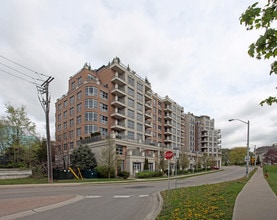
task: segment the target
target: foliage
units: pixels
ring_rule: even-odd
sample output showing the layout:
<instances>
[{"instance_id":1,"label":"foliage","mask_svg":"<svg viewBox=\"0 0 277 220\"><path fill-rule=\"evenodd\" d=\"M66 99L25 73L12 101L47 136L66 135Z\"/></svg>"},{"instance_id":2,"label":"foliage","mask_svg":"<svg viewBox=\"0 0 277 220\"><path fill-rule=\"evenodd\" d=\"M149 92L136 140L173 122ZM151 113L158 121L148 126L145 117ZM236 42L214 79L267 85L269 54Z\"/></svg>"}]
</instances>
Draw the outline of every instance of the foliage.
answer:
<instances>
[{"instance_id":1,"label":"foliage","mask_svg":"<svg viewBox=\"0 0 277 220\"><path fill-rule=\"evenodd\" d=\"M237 180L220 183L197 186L168 190L161 192L164 201L162 210L156 220L179 219L187 220L206 219L226 219L224 220L232 219L234 204L235 206L235 201L238 194L249 179L247 178L242 178ZM251 172L249 177L250 179L254 172Z\"/></svg>"},{"instance_id":2,"label":"foliage","mask_svg":"<svg viewBox=\"0 0 277 220\"><path fill-rule=\"evenodd\" d=\"M123 177L123 179L127 179L130 175L131 174L127 171L119 171L118 174L119 177Z\"/></svg>"},{"instance_id":3,"label":"foliage","mask_svg":"<svg viewBox=\"0 0 277 220\"><path fill-rule=\"evenodd\" d=\"M88 169L92 169L96 167L97 165L95 157L95 155L87 145L80 145L78 148L74 149L73 154L72 152L72 157L71 161L73 168L78 168L81 170Z\"/></svg>"},{"instance_id":4,"label":"foliage","mask_svg":"<svg viewBox=\"0 0 277 220\"><path fill-rule=\"evenodd\" d=\"M247 151L246 147L238 147L231 149L229 153L229 160L230 164L235 165L241 165L245 164L245 156L247 152Z\"/></svg>"},{"instance_id":5,"label":"foliage","mask_svg":"<svg viewBox=\"0 0 277 220\"><path fill-rule=\"evenodd\" d=\"M264 162L268 164L277 164L277 148L272 148L274 149L269 149L264 155Z\"/></svg>"},{"instance_id":6,"label":"foliage","mask_svg":"<svg viewBox=\"0 0 277 220\"><path fill-rule=\"evenodd\" d=\"M144 169L145 170L149 170L148 158L145 157L144 166L143 170Z\"/></svg>"},{"instance_id":7,"label":"foliage","mask_svg":"<svg viewBox=\"0 0 277 220\"><path fill-rule=\"evenodd\" d=\"M180 160L179 158L181 168L184 169L188 168L189 164L189 160L187 155L183 152L180 156Z\"/></svg>"},{"instance_id":8,"label":"foliage","mask_svg":"<svg viewBox=\"0 0 277 220\"><path fill-rule=\"evenodd\" d=\"M113 168L105 166L97 166L96 168L98 177L101 178L115 178L115 168Z\"/></svg>"},{"instance_id":9,"label":"foliage","mask_svg":"<svg viewBox=\"0 0 277 220\"><path fill-rule=\"evenodd\" d=\"M275 165L273 166L266 166L264 169L264 173L265 171L266 170L268 174L268 178L266 178L266 179L270 186L273 191L276 195L277 197L277 166Z\"/></svg>"},{"instance_id":10,"label":"foliage","mask_svg":"<svg viewBox=\"0 0 277 220\"><path fill-rule=\"evenodd\" d=\"M163 176L163 172L161 171L144 171L142 172L138 172L136 175L137 178L143 178L158 177Z\"/></svg>"},{"instance_id":11,"label":"foliage","mask_svg":"<svg viewBox=\"0 0 277 220\"><path fill-rule=\"evenodd\" d=\"M112 142L110 138L107 138L107 143L105 147L102 147L99 157L99 164L102 166L106 167L108 170L108 176L110 176L112 171L115 170L117 159L115 147L113 141Z\"/></svg>"},{"instance_id":12,"label":"foliage","mask_svg":"<svg viewBox=\"0 0 277 220\"><path fill-rule=\"evenodd\" d=\"M241 15L240 19L240 23L245 25L247 30L259 29L264 30L264 33L259 37L255 43L251 43L249 47L248 54L252 57L259 59L266 59L275 58L277 55L277 31L274 27L273 23L277 21L277 12L276 8L277 0L268 0L266 5L263 8L258 6L258 2L255 3L247 8L247 10ZM273 103L277 103L277 96L269 96L268 98L260 102L261 105L267 104L272 105ZM271 65L270 75L273 74L277 74L277 61L275 60Z\"/></svg>"}]
</instances>

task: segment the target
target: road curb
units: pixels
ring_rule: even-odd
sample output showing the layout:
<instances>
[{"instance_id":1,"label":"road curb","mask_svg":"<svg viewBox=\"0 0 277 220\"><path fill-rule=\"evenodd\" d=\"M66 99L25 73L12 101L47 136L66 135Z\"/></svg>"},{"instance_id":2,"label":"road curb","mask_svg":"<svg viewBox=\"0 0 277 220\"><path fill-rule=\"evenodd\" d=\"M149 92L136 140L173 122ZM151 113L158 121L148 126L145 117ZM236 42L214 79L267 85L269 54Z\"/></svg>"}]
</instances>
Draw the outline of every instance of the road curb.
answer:
<instances>
[{"instance_id":1,"label":"road curb","mask_svg":"<svg viewBox=\"0 0 277 220\"><path fill-rule=\"evenodd\" d=\"M157 193L152 194L153 204L152 208L148 214L144 219L145 220L151 220L156 219L156 218L159 214L161 212L163 203L163 199L161 195L160 196L160 192L155 192Z\"/></svg>"}]
</instances>

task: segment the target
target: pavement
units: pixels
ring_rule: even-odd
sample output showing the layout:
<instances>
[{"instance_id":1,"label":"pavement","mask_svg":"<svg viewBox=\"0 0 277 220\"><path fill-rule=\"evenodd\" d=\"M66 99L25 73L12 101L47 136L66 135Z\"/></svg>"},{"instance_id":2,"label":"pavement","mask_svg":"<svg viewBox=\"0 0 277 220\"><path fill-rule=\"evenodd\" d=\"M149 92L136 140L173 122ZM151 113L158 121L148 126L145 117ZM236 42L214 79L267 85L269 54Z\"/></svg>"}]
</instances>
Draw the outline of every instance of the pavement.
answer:
<instances>
[{"instance_id":1,"label":"pavement","mask_svg":"<svg viewBox=\"0 0 277 220\"><path fill-rule=\"evenodd\" d=\"M232 220L277 220L277 197L269 186L263 175L263 170L259 167L255 173L247 183L238 195L236 199ZM0 220L10 220L25 216L26 216L67 205L84 199L83 196L77 195L64 195L62 196L58 195L56 196L45 196L24 198L8 199L0 199ZM145 220L154 220L161 210L163 201L159 193L155 193L153 196L153 206L151 212L146 216ZM2 188L6 186L1 186Z\"/></svg>"},{"instance_id":2,"label":"pavement","mask_svg":"<svg viewBox=\"0 0 277 220\"><path fill-rule=\"evenodd\" d=\"M270 187L263 175L263 170L259 167L255 173L251 178L246 184L238 195L236 199L233 215L233 220L277 220L277 197ZM268 177L270 179L270 173Z\"/></svg>"}]
</instances>

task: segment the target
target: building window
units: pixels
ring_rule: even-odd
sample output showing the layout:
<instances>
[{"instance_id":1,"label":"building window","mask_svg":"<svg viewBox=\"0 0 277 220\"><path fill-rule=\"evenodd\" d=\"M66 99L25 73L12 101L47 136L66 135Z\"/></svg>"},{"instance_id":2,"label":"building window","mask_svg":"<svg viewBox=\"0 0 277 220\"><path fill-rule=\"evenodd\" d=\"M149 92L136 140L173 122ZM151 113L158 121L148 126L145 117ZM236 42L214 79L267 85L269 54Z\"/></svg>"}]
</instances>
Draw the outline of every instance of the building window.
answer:
<instances>
[{"instance_id":1,"label":"building window","mask_svg":"<svg viewBox=\"0 0 277 220\"><path fill-rule=\"evenodd\" d=\"M71 90L75 90L76 86L75 82L74 80L71 84Z\"/></svg>"},{"instance_id":2,"label":"building window","mask_svg":"<svg viewBox=\"0 0 277 220\"><path fill-rule=\"evenodd\" d=\"M128 84L134 86L134 78L130 76L128 76Z\"/></svg>"},{"instance_id":3,"label":"building window","mask_svg":"<svg viewBox=\"0 0 277 220\"><path fill-rule=\"evenodd\" d=\"M64 122L63 124L63 128L66 129L67 127L67 122Z\"/></svg>"},{"instance_id":4,"label":"building window","mask_svg":"<svg viewBox=\"0 0 277 220\"><path fill-rule=\"evenodd\" d=\"M79 87L82 83L82 77L79 77L78 80L78 85Z\"/></svg>"},{"instance_id":5,"label":"building window","mask_svg":"<svg viewBox=\"0 0 277 220\"><path fill-rule=\"evenodd\" d=\"M107 124L108 122L108 117L106 116L100 115L100 122L103 124Z\"/></svg>"},{"instance_id":6,"label":"building window","mask_svg":"<svg viewBox=\"0 0 277 220\"><path fill-rule=\"evenodd\" d=\"M103 103L100 103L100 107L102 112L107 112L108 110L108 105Z\"/></svg>"},{"instance_id":7,"label":"building window","mask_svg":"<svg viewBox=\"0 0 277 220\"><path fill-rule=\"evenodd\" d=\"M97 109L98 105L98 101L94 99L86 99L85 102L86 109Z\"/></svg>"},{"instance_id":8,"label":"building window","mask_svg":"<svg viewBox=\"0 0 277 220\"><path fill-rule=\"evenodd\" d=\"M67 144L64 144L63 147L63 148L66 152L67 148Z\"/></svg>"},{"instance_id":9,"label":"building window","mask_svg":"<svg viewBox=\"0 0 277 220\"><path fill-rule=\"evenodd\" d=\"M76 131L76 136L79 137L81 136L81 128L77 128Z\"/></svg>"},{"instance_id":10,"label":"building window","mask_svg":"<svg viewBox=\"0 0 277 220\"><path fill-rule=\"evenodd\" d=\"M70 108L70 116L73 116L74 114L74 107Z\"/></svg>"},{"instance_id":11,"label":"building window","mask_svg":"<svg viewBox=\"0 0 277 220\"><path fill-rule=\"evenodd\" d=\"M81 112L81 104L78 104L77 107L77 112Z\"/></svg>"},{"instance_id":12,"label":"building window","mask_svg":"<svg viewBox=\"0 0 277 220\"><path fill-rule=\"evenodd\" d=\"M100 131L101 135L106 136L108 135L108 129L106 128L100 127Z\"/></svg>"},{"instance_id":13,"label":"building window","mask_svg":"<svg viewBox=\"0 0 277 220\"><path fill-rule=\"evenodd\" d=\"M137 85L137 90L142 91L143 91L143 85L142 84L138 82Z\"/></svg>"},{"instance_id":14,"label":"building window","mask_svg":"<svg viewBox=\"0 0 277 220\"><path fill-rule=\"evenodd\" d=\"M70 149L74 149L74 142L70 142Z\"/></svg>"},{"instance_id":15,"label":"building window","mask_svg":"<svg viewBox=\"0 0 277 220\"><path fill-rule=\"evenodd\" d=\"M128 128L133 129L134 129L134 121L128 120Z\"/></svg>"},{"instance_id":16,"label":"building window","mask_svg":"<svg viewBox=\"0 0 277 220\"><path fill-rule=\"evenodd\" d=\"M98 88L94 87L86 87L86 91L85 89L86 93L86 96L97 96L98 94Z\"/></svg>"},{"instance_id":17,"label":"building window","mask_svg":"<svg viewBox=\"0 0 277 220\"><path fill-rule=\"evenodd\" d=\"M134 107L134 100L130 98L128 98L128 106L130 107Z\"/></svg>"},{"instance_id":18,"label":"building window","mask_svg":"<svg viewBox=\"0 0 277 220\"><path fill-rule=\"evenodd\" d=\"M77 116L77 124L81 124L81 116Z\"/></svg>"},{"instance_id":19,"label":"building window","mask_svg":"<svg viewBox=\"0 0 277 220\"><path fill-rule=\"evenodd\" d=\"M143 135L139 133L137 135L137 139L139 140L143 140Z\"/></svg>"},{"instance_id":20,"label":"building window","mask_svg":"<svg viewBox=\"0 0 277 220\"><path fill-rule=\"evenodd\" d=\"M90 134L98 131L98 129L96 125L85 125L85 134Z\"/></svg>"},{"instance_id":21,"label":"building window","mask_svg":"<svg viewBox=\"0 0 277 220\"><path fill-rule=\"evenodd\" d=\"M71 96L70 99L70 103L71 105L74 104L75 98L74 100L74 96Z\"/></svg>"},{"instance_id":22,"label":"building window","mask_svg":"<svg viewBox=\"0 0 277 220\"><path fill-rule=\"evenodd\" d=\"M108 98L108 93L104 92L105 91L100 91L101 97L102 99L107 100Z\"/></svg>"},{"instance_id":23,"label":"building window","mask_svg":"<svg viewBox=\"0 0 277 220\"><path fill-rule=\"evenodd\" d=\"M61 124L59 124L58 127L58 131L61 131Z\"/></svg>"},{"instance_id":24,"label":"building window","mask_svg":"<svg viewBox=\"0 0 277 220\"><path fill-rule=\"evenodd\" d=\"M71 119L70 122L70 127L73 127L74 125L74 119Z\"/></svg>"},{"instance_id":25,"label":"building window","mask_svg":"<svg viewBox=\"0 0 277 220\"><path fill-rule=\"evenodd\" d=\"M139 93L137 93L137 99L142 102L143 100L143 95Z\"/></svg>"},{"instance_id":26,"label":"building window","mask_svg":"<svg viewBox=\"0 0 277 220\"><path fill-rule=\"evenodd\" d=\"M61 111L62 107L62 104L59 104L58 107L58 111Z\"/></svg>"},{"instance_id":27,"label":"building window","mask_svg":"<svg viewBox=\"0 0 277 220\"><path fill-rule=\"evenodd\" d=\"M132 88L128 87L128 95L129 95L133 97L134 97L134 90Z\"/></svg>"},{"instance_id":28,"label":"building window","mask_svg":"<svg viewBox=\"0 0 277 220\"><path fill-rule=\"evenodd\" d=\"M74 138L74 131L72 129L70 132L70 139Z\"/></svg>"},{"instance_id":29,"label":"building window","mask_svg":"<svg viewBox=\"0 0 277 220\"><path fill-rule=\"evenodd\" d=\"M81 100L82 96L82 92L81 91L77 93L77 100Z\"/></svg>"},{"instance_id":30,"label":"building window","mask_svg":"<svg viewBox=\"0 0 277 220\"><path fill-rule=\"evenodd\" d=\"M133 141L134 137L134 132L128 131L128 135L127 133L128 137L128 139L132 139Z\"/></svg>"},{"instance_id":31,"label":"building window","mask_svg":"<svg viewBox=\"0 0 277 220\"><path fill-rule=\"evenodd\" d=\"M137 113L137 120L141 122L143 121L143 115L139 113Z\"/></svg>"},{"instance_id":32,"label":"building window","mask_svg":"<svg viewBox=\"0 0 277 220\"><path fill-rule=\"evenodd\" d=\"M143 131L143 125L141 123L137 123L137 130L139 131Z\"/></svg>"},{"instance_id":33,"label":"building window","mask_svg":"<svg viewBox=\"0 0 277 220\"><path fill-rule=\"evenodd\" d=\"M128 109L128 117L133 118L134 118L134 111L130 109Z\"/></svg>"},{"instance_id":34,"label":"building window","mask_svg":"<svg viewBox=\"0 0 277 220\"><path fill-rule=\"evenodd\" d=\"M85 115L85 121L97 121L97 118L98 116L96 112L86 112Z\"/></svg>"},{"instance_id":35,"label":"building window","mask_svg":"<svg viewBox=\"0 0 277 220\"><path fill-rule=\"evenodd\" d=\"M65 120L67 117L67 111L64 111L63 116Z\"/></svg>"},{"instance_id":36,"label":"building window","mask_svg":"<svg viewBox=\"0 0 277 220\"><path fill-rule=\"evenodd\" d=\"M123 146L117 145L116 146L116 154L121 155L123 155Z\"/></svg>"},{"instance_id":37,"label":"building window","mask_svg":"<svg viewBox=\"0 0 277 220\"><path fill-rule=\"evenodd\" d=\"M143 109L143 105L141 103L137 103L137 110L142 111Z\"/></svg>"},{"instance_id":38,"label":"building window","mask_svg":"<svg viewBox=\"0 0 277 220\"><path fill-rule=\"evenodd\" d=\"M61 114L59 114L58 116L58 120L60 123L61 119Z\"/></svg>"}]
</instances>

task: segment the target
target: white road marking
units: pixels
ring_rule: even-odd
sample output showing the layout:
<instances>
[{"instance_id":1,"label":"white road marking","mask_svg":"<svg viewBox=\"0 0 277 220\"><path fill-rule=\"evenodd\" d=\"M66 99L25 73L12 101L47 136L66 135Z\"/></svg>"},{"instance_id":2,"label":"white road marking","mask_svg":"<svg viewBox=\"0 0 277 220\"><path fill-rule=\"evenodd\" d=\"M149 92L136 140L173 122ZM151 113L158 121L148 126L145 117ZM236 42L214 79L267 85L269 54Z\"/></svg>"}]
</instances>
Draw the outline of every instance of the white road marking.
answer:
<instances>
[{"instance_id":1,"label":"white road marking","mask_svg":"<svg viewBox=\"0 0 277 220\"><path fill-rule=\"evenodd\" d=\"M130 195L115 195L114 198L130 198Z\"/></svg>"},{"instance_id":2,"label":"white road marking","mask_svg":"<svg viewBox=\"0 0 277 220\"><path fill-rule=\"evenodd\" d=\"M150 195L139 195L139 198L148 197Z\"/></svg>"},{"instance_id":3,"label":"white road marking","mask_svg":"<svg viewBox=\"0 0 277 220\"><path fill-rule=\"evenodd\" d=\"M89 196L91 195L86 195L85 198L92 199L96 198L100 198L103 197L99 195L93 196L94 195Z\"/></svg>"}]
</instances>

